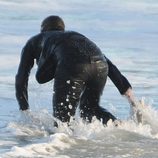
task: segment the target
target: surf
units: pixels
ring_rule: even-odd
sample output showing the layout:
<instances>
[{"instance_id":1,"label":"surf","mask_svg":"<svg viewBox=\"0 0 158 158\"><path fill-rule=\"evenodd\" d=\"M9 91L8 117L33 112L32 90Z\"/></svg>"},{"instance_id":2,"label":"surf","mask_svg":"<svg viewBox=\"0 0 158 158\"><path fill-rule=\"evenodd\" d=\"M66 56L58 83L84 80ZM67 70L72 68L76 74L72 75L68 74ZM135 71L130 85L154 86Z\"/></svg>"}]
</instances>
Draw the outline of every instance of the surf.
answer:
<instances>
[{"instance_id":1,"label":"surf","mask_svg":"<svg viewBox=\"0 0 158 158\"><path fill-rule=\"evenodd\" d=\"M97 150L103 151L103 147L107 151L108 148L111 152L110 146L114 149L116 143L119 143L115 149L116 153L122 150L122 146L125 147L127 142L132 142L129 146L128 150L130 150L130 145L135 144L138 148L138 144L142 141L149 140L158 140L158 113L157 109L153 108L143 97L141 101L141 106L145 106L141 110L142 118L142 122L137 122L134 118L133 114L129 111L131 115L126 119L121 121L121 122L117 127L110 119L106 126L99 121L95 117L91 123L87 123L77 116L76 115L76 120L72 119L68 127L66 123L58 122L59 126L58 128L54 127L54 119L51 113L44 109L37 112L31 111L29 115L24 115L20 113L18 120L10 123L7 128L15 137L21 141L25 141L25 145L14 145L11 149L11 151L7 152L2 156L7 157L21 157L19 156L28 157L34 157L38 155L40 157L48 157L52 156L57 157L68 157L72 154L66 154L66 151L72 150L78 150L75 148L80 148L83 150L82 146L87 145L85 150L88 152L93 151L88 147L90 144L95 148L99 148L94 145L100 146L102 144L103 146ZM143 146L141 150L145 150L146 145ZM25 140L29 140L27 144ZM93 156L94 158L95 151Z\"/></svg>"}]
</instances>

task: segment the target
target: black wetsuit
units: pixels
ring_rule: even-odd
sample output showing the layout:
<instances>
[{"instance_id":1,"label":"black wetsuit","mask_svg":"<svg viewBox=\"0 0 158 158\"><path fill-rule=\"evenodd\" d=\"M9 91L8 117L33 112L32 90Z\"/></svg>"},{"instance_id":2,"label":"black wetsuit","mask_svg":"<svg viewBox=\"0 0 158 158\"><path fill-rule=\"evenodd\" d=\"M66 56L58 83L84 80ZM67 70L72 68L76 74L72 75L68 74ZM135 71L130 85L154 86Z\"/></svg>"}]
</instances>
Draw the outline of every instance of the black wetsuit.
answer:
<instances>
[{"instance_id":1,"label":"black wetsuit","mask_svg":"<svg viewBox=\"0 0 158 158\"><path fill-rule=\"evenodd\" d=\"M90 122L95 115L97 119L102 120L104 124L110 119L115 120L116 118L110 113L106 110L99 106L100 97L106 82L107 77L108 75L120 92L123 95L129 87L132 87L128 81L112 63L111 61L104 56L100 50L94 43L84 36L80 34L75 32L54 31L48 32L40 33L29 40L25 46L22 52L21 60L16 78L16 96L20 106L20 110L24 110L29 108L28 100L27 89L29 73L34 63L34 59L37 59L38 69L36 74L36 78L39 83L44 83L49 81L54 78L54 87L53 106L54 116L64 122L70 122L70 116L74 116L77 107L79 104L80 113L81 117Z\"/></svg>"}]
</instances>

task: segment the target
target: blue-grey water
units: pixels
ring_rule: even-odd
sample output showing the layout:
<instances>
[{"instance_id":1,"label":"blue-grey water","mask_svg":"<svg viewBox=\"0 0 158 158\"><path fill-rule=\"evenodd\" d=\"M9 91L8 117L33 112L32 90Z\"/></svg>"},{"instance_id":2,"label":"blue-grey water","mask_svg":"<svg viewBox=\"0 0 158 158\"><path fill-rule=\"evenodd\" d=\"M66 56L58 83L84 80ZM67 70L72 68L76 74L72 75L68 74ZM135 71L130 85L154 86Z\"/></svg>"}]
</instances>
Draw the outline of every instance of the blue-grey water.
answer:
<instances>
[{"instance_id":1,"label":"blue-grey water","mask_svg":"<svg viewBox=\"0 0 158 158\"><path fill-rule=\"evenodd\" d=\"M93 158L158 158L158 60L158 50L157 46L158 40L158 0L79 0L81 1L73 0L29 0L25 1L21 0L0 0L0 157L5 158L20 158L24 157L29 158L47 158L52 157L59 158L76 158L80 157ZM101 99L101 105L113 113L119 118L123 120L123 124L116 129L110 121L107 127L102 126L96 119L92 124L86 125L78 118L76 122L72 122L72 127L68 129L65 125L61 125L59 129L53 129L52 107L51 103L53 82L42 85L37 84L34 76L36 65L32 71L29 82L29 99L31 111L29 117L21 114L15 96L15 87L14 89L15 76L19 63L21 50L27 40L32 36L39 33L41 21L47 16L52 14L59 15L64 19L66 25L66 29L77 31L85 35L94 41L101 49L106 56L113 61L113 62L128 79L132 85L135 96L139 100L143 99L145 106L142 110L143 116L146 121L142 124L138 124L130 119L130 111L129 104L125 97L121 96L109 78Z\"/></svg>"}]
</instances>

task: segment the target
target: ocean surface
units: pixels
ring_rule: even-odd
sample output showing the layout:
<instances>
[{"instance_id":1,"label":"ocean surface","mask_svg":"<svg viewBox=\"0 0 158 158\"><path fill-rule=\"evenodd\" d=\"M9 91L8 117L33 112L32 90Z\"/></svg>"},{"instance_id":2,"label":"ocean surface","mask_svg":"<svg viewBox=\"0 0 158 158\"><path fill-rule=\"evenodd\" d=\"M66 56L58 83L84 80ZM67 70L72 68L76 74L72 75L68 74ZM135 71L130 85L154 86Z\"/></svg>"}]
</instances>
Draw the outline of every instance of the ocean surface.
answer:
<instances>
[{"instance_id":1,"label":"ocean surface","mask_svg":"<svg viewBox=\"0 0 158 158\"><path fill-rule=\"evenodd\" d=\"M104 158L158 158L158 0L66 0L29 0L25 1L21 0L0 0L0 157L3 158ZM52 106L51 104L53 87L53 81L43 85L39 85L36 81L34 77L36 70L36 64L32 70L29 82L29 101L31 110L27 115L20 112L15 96L15 77L20 59L21 51L26 41L32 36L39 33L41 21L46 17L51 14L60 16L64 19L66 26L66 30L72 30L77 31L85 35L95 42L106 56L113 62L128 79L132 85L135 96L144 106L141 110L143 117L143 123L139 124L131 118L130 110L130 106L125 97L120 95L113 83L108 79L104 92L101 99L101 105L122 120L122 124L116 127L109 121L106 127L94 119L93 123L89 124L85 124L76 113L76 121L71 123L70 128L61 123L58 129L53 127Z\"/></svg>"}]
</instances>

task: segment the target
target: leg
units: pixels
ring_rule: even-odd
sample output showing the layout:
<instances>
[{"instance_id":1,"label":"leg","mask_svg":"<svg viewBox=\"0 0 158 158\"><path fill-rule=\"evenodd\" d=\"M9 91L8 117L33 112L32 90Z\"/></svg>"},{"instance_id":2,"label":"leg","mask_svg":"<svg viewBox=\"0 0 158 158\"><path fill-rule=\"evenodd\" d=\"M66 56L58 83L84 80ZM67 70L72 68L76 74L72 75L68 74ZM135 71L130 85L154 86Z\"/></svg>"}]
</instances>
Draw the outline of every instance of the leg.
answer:
<instances>
[{"instance_id":1,"label":"leg","mask_svg":"<svg viewBox=\"0 0 158 158\"><path fill-rule=\"evenodd\" d=\"M105 109L99 106L100 95L99 95L98 91L94 90L96 89L86 88L82 96L81 95L80 108L80 112L81 110L80 114L83 119L89 122L91 122L91 121L94 116L98 119L102 121L103 124L106 124L110 118L113 122L116 118L114 117L116 116L114 116L109 112Z\"/></svg>"},{"instance_id":2,"label":"leg","mask_svg":"<svg viewBox=\"0 0 158 158\"><path fill-rule=\"evenodd\" d=\"M79 100L81 93L83 90L84 85L82 81L80 80L74 80L76 79L70 80L62 80L64 79L55 81L54 85L55 89L55 92L53 98L53 103L54 115L55 117L63 122L69 122L71 117L73 117L75 114L76 110Z\"/></svg>"},{"instance_id":3,"label":"leg","mask_svg":"<svg viewBox=\"0 0 158 158\"><path fill-rule=\"evenodd\" d=\"M94 66L98 68L95 68L95 70L91 70L95 73L94 74L90 79L87 84L87 86L81 97L80 104L80 108L81 112L80 113L81 117L89 122L92 120L93 116L96 116L96 118L102 121L104 125L105 124L106 124L109 119L112 119L113 121L116 119L113 115L103 108L99 106L100 97L101 95L106 82L107 76L107 67L105 63L101 62L99 64L99 62Z\"/></svg>"}]
</instances>

